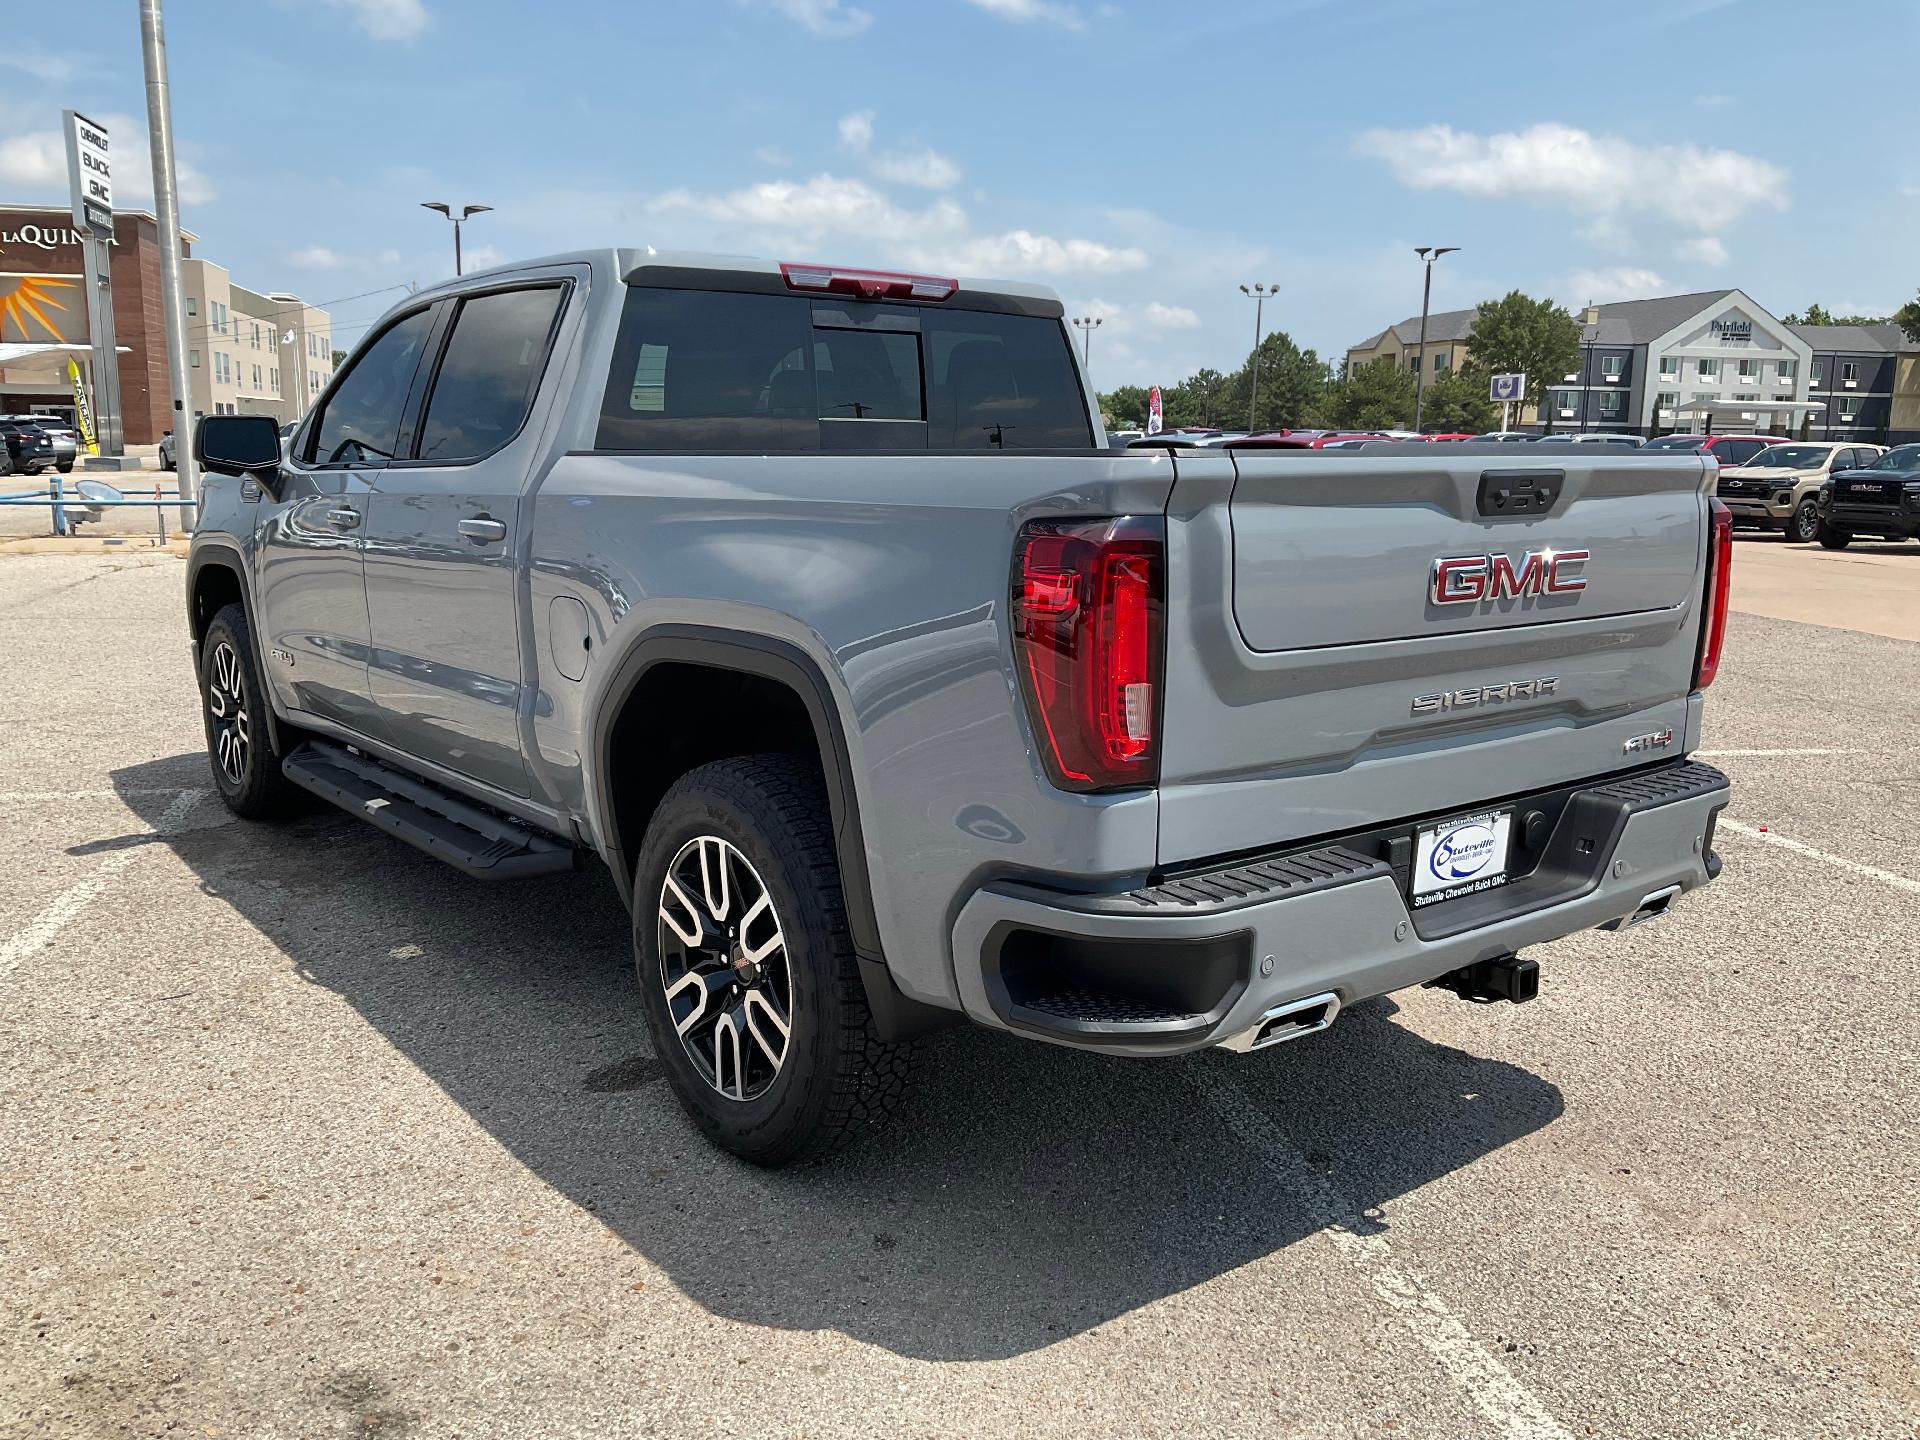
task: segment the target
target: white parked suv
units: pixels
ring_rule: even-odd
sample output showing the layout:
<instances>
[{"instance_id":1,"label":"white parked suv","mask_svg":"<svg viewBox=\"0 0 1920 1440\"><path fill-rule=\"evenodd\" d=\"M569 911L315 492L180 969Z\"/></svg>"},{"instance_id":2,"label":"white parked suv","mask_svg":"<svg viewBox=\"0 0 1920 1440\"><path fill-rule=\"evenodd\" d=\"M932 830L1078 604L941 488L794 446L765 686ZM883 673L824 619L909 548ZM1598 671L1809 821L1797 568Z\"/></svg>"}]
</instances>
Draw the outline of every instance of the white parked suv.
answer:
<instances>
[{"instance_id":1,"label":"white parked suv","mask_svg":"<svg viewBox=\"0 0 1920 1440\"><path fill-rule=\"evenodd\" d=\"M1817 538L1819 520L1815 504L1820 487L1833 473L1868 466L1885 453L1885 446L1823 441L1774 443L1743 465L1721 469L1716 493L1731 512L1736 526L1784 530L1789 543L1811 543Z\"/></svg>"}]
</instances>

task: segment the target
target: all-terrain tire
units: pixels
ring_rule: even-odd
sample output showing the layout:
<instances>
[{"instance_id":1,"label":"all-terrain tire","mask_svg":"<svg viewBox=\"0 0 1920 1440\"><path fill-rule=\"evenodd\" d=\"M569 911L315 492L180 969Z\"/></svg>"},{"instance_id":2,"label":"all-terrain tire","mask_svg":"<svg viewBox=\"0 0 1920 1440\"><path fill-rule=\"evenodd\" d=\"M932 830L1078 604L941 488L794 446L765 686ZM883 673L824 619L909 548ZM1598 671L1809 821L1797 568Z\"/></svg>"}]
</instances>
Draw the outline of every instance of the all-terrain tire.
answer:
<instances>
[{"instance_id":1,"label":"all-terrain tire","mask_svg":"<svg viewBox=\"0 0 1920 1440\"><path fill-rule=\"evenodd\" d=\"M1816 538L1821 546L1830 550L1838 550L1846 548L1852 541L1854 537L1851 531L1837 528L1822 520L1817 529Z\"/></svg>"},{"instance_id":2,"label":"all-terrain tire","mask_svg":"<svg viewBox=\"0 0 1920 1440\"><path fill-rule=\"evenodd\" d=\"M653 815L636 860L633 933L636 969L649 1031L674 1094L697 1127L715 1144L754 1164L776 1167L823 1153L874 1127L902 1104L921 1054L919 1042L887 1043L876 1037L850 934L827 797L816 769L797 756L758 754L716 761L688 772L669 789ZM703 1032L693 1010L720 1020L753 1014L746 989L774 985L774 965L784 965L786 1034L783 1054L770 1078L742 1061L737 1047L727 1068L727 1042ZM765 911L751 936L743 917L758 883L785 944L761 971L744 957L767 944ZM718 905L699 892L686 901L709 851L735 867ZM667 926L675 920L683 930L709 925L716 945L694 948ZM689 999L686 975L698 967L717 991ZM739 1039L762 1073L771 1060L750 1033ZM669 871L685 879L679 893L668 888ZM678 1000L668 994L675 973L683 984Z\"/></svg>"},{"instance_id":3,"label":"all-terrain tire","mask_svg":"<svg viewBox=\"0 0 1920 1440\"><path fill-rule=\"evenodd\" d=\"M1816 499L1810 495L1801 500L1781 526L1788 543L1802 544L1811 543L1819 538L1821 525L1819 520Z\"/></svg>"},{"instance_id":4,"label":"all-terrain tire","mask_svg":"<svg viewBox=\"0 0 1920 1440\"><path fill-rule=\"evenodd\" d=\"M210 766L216 791L230 810L247 819L278 820L301 812L303 792L283 777L280 755L274 751L261 670L253 645L245 607L237 603L223 607L210 623L203 638L199 661L199 679Z\"/></svg>"}]
</instances>

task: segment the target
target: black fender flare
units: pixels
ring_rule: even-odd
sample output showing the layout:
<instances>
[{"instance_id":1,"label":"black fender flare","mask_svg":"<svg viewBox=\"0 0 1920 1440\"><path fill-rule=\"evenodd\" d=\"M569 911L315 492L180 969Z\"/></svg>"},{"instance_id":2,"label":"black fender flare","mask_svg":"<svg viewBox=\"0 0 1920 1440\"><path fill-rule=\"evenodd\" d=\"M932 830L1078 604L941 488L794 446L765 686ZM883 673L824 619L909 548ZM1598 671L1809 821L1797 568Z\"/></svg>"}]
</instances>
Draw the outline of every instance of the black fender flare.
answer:
<instances>
[{"instance_id":1,"label":"black fender flare","mask_svg":"<svg viewBox=\"0 0 1920 1440\"><path fill-rule=\"evenodd\" d=\"M823 772L851 937L876 1029L884 1040L898 1040L936 1029L959 1018L956 1013L902 996L885 961L873 898L853 768L840 713L826 675L816 661L797 645L773 637L713 627L668 622L639 633L614 661L591 722L592 792L596 829L606 861L629 911L633 903L633 861L640 837L617 833L610 780L612 731L620 714L647 671L663 663L684 663L753 675L785 686L801 699L810 720Z\"/></svg>"},{"instance_id":2,"label":"black fender flare","mask_svg":"<svg viewBox=\"0 0 1920 1440\"><path fill-rule=\"evenodd\" d=\"M196 538L189 557L186 589L190 635L193 645L197 684L200 659L198 651L198 625L194 612L194 599L201 574L207 569L217 567L231 572L236 579L250 625L258 634L257 612L250 576L242 552L236 544L224 539ZM270 744L275 755L283 753L281 722L274 694L265 674L265 656L255 653L256 683L265 702Z\"/></svg>"}]
</instances>

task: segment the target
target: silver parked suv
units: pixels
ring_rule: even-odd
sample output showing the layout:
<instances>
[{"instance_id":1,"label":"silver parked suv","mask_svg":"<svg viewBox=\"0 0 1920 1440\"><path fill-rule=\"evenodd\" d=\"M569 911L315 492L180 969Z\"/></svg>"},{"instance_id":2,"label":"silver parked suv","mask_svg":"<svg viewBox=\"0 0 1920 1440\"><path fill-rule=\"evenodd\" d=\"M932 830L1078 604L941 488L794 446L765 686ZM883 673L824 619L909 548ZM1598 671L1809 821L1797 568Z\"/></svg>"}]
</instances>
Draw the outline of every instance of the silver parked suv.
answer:
<instances>
[{"instance_id":1,"label":"silver parked suv","mask_svg":"<svg viewBox=\"0 0 1920 1440\"><path fill-rule=\"evenodd\" d=\"M657 1053L685 1110L714 1141L758 1163L780 1163L843 1137L893 1106L927 1030L957 1018L1063 1046L1134 1056L1262 1048L1324 1029L1354 1000L1427 983L1479 1000L1530 998L1538 970L1522 949L1579 930L1648 920L1712 877L1725 777L1689 760L1724 639L1730 528L1700 456L1416 443L1339 452L1108 447L1054 294L1022 285L620 248L585 252L474 274L409 298L372 330L283 448L269 418L207 417L194 442L208 476L186 595L214 783L237 814L271 819L306 790L480 879L523 879L597 860L629 904L640 997Z\"/></svg>"}]
</instances>

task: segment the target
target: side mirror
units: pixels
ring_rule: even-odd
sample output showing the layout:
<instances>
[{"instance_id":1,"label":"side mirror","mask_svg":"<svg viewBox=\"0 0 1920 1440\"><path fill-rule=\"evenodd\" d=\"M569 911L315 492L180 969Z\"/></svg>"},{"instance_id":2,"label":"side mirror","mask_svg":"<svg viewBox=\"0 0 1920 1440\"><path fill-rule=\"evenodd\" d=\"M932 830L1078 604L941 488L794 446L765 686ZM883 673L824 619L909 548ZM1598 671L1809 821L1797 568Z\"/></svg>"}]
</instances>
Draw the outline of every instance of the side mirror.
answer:
<instances>
[{"instance_id":1,"label":"side mirror","mask_svg":"<svg viewBox=\"0 0 1920 1440\"><path fill-rule=\"evenodd\" d=\"M199 464L210 472L231 476L255 478L273 489L279 478L282 456L278 425L274 417L262 415L203 416L199 421L194 435L194 455Z\"/></svg>"}]
</instances>

